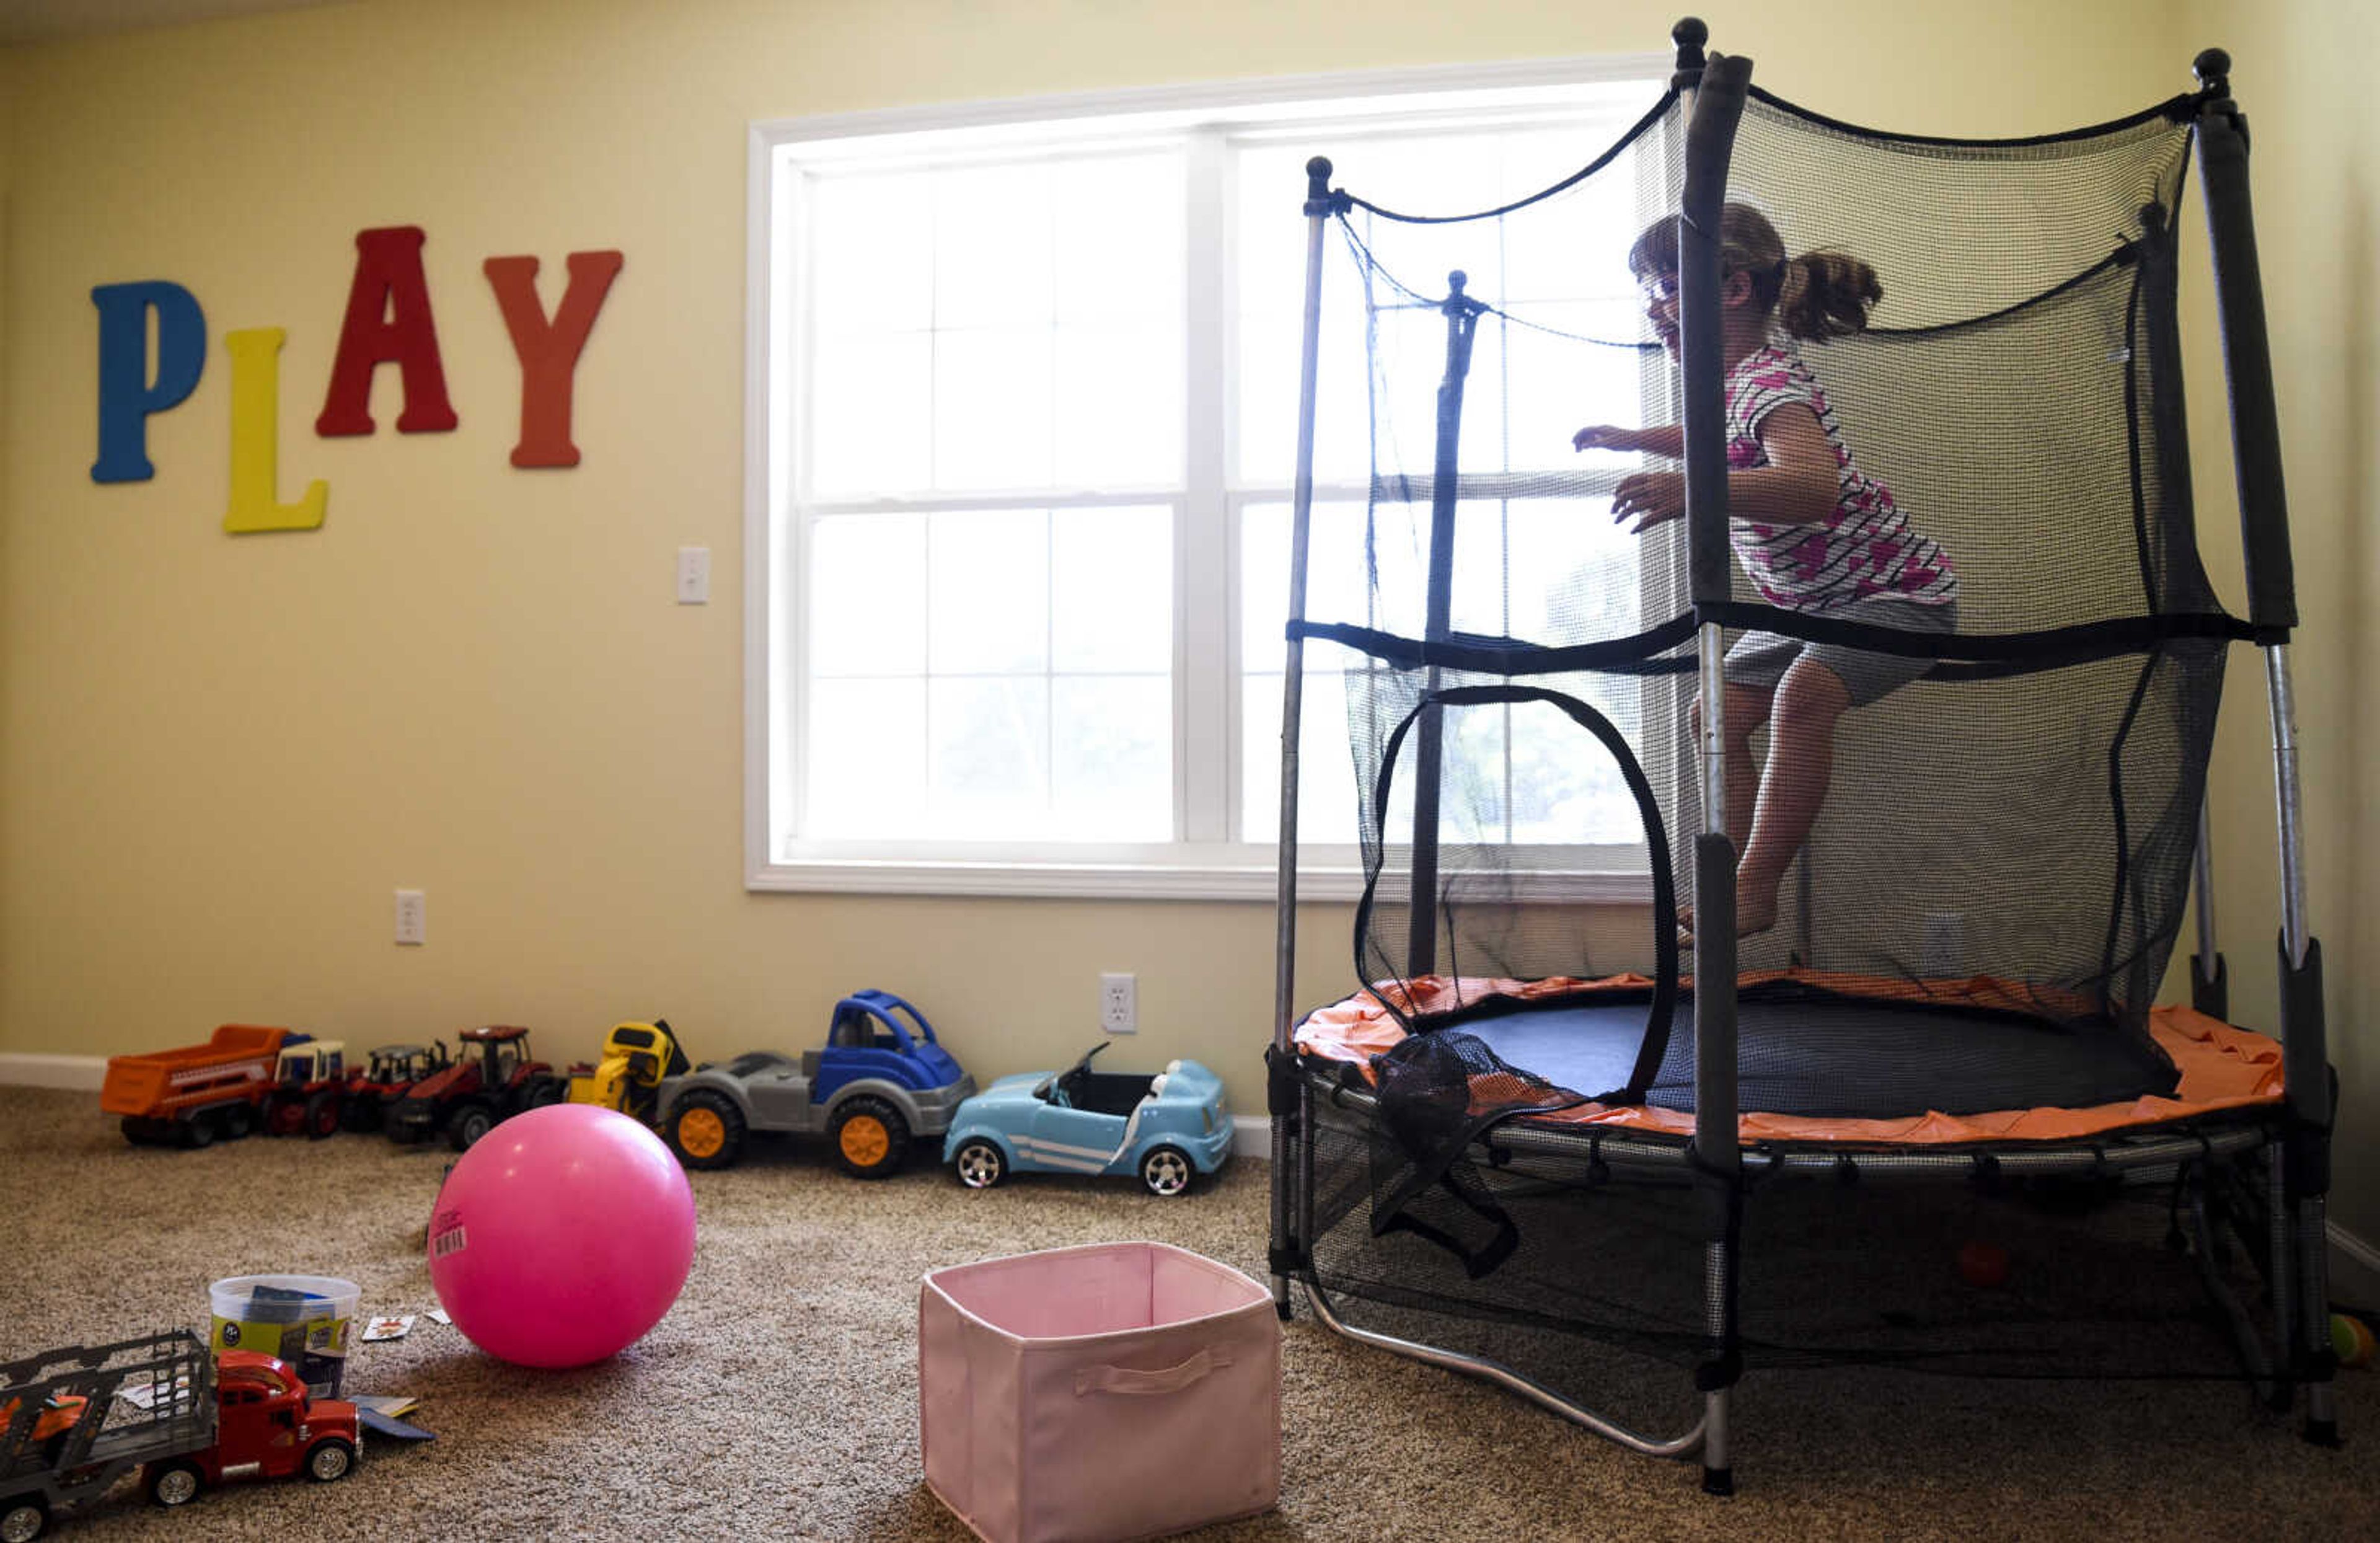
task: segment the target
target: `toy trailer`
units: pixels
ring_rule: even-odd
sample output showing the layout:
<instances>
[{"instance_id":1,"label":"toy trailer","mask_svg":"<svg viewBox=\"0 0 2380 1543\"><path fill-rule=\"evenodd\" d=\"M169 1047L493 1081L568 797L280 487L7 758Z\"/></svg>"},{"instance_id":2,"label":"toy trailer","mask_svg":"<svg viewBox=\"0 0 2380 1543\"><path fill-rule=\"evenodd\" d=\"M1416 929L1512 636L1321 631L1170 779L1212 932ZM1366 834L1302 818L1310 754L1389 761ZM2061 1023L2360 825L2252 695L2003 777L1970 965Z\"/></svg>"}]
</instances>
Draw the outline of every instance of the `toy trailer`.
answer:
<instances>
[{"instance_id":1,"label":"toy trailer","mask_svg":"<svg viewBox=\"0 0 2380 1543\"><path fill-rule=\"evenodd\" d=\"M109 1060L102 1092L101 1110L120 1116L124 1136L136 1144L177 1144L197 1148L216 1139L246 1136L256 1124L259 1106L273 1087L275 1062L282 1046L310 1039L283 1028L241 1025L220 1026L207 1044L142 1055L120 1055Z\"/></svg>"},{"instance_id":2,"label":"toy trailer","mask_svg":"<svg viewBox=\"0 0 2380 1543\"><path fill-rule=\"evenodd\" d=\"M205 1451L215 1440L218 1407L212 1384L213 1365L203 1342L188 1330L176 1330L105 1345L61 1349L0 1366L0 1538L25 1543L41 1535L54 1512L95 1499L137 1467Z\"/></svg>"}]
</instances>

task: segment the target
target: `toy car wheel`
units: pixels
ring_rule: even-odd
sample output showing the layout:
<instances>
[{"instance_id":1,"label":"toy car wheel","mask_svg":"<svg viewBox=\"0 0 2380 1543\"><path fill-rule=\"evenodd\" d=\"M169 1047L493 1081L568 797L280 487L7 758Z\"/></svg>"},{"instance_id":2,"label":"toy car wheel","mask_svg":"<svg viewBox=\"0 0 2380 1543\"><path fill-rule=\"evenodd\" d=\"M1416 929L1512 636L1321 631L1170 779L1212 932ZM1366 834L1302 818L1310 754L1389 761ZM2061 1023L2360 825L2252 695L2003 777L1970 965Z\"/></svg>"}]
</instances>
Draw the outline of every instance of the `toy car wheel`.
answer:
<instances>
[{"instance_id":1,"label":"toy car wheel","mask_svg":"<svg viewBox=\"0 0 2380 1543\"><path fill-rule=\"evenodd\" d=\"M267 1134L276 1136L293 1136L306 1128L306 1108L299 1100L292 1097L276 1096L266 1105L265 1126Z\"/></svg>"},{"instance_id":2,"label":"toy car wheel","mask_svg":"<svg viewBox=\"0 0 2380 1543\"><path fill-rule=\"evenodd\" d=\"M973 1137L963 1143L955 1155L954 1168L961 1185L971 1189L987 1189L1000 1184L1007 1175L1008 1164L1004 1154L997 1143L984 1137Z\"/></svg>"},{"instance_id":3,"label":"toy car wheel","mask_svg":"<svg viewBox=\"0 0 2380 1543\"><path fill-rule=\"evenodd\" d=\"M310 1139L323 1139L336 1133L340 1125L338 1100L336 1094L325 1091L311 1096L303 1106L303 1129Z\"/></svg>"},{"instance_id":4,"label":"toy car wheel","mask_svg":"<svg viewBox=\"0 0 2380 1543\"><path fill-rule=\"evenodd\" d=\"M340 1116L341 1129L354 1133L368 1133L380 1128L382 1110L378 1099L365 1096L356 1096L344 1100Z\"/></svg>"},{"instance_id":5,"label":"toy car wheel","mask_svg":"<svg viewBox=\"0 0 2380 1543\"><path fill-rule=\"evenodd\" d=\"M333 1482L345 1477L353 1469L355 1448L343 1439L332 1438L320 1442L308 1452L305 1470L310 1477L318 1482Z\"/></svg>"},{"instance_id":6,"label":"toy car wheel","mask_svg":"<svg viewBox=\"0 0 2380 1543\"><path fill-rule=\"evenodd\" d=\"M222 1121L222 1134L225 1139L242 1139L249 1135L252 1127L251 1112L246 1104L233 1106L224 1112Z\"/></svg>"},{"instance_id":7,"label":"toy car wheel","mask_svg":"<svg viewBox=\"0 0 2380 1543\"><path fill-rule=\"evenodd\" d=\"M847 1172L861 1178L880 1178L897 1172L907 1154L911 1136L905 1121L897 1110L883 1100L864 1096L849 1100L834 1112L828 1132L839 1165Z\"/></svg>"},{"instance_id":8,"label":"toy car wheel","mask_svg":"<svg viewBox=\"0 0 2380 1543\"><path fill-rule=\"evenodd\" d=\"M42 1533L47 1519L46 1505L40 1496L21 1496L0 1503L0 1543L30 1543Z\"/></svg>"},{"instance_id":9,"label":"toy car wheel","mask_svg":"<svg viewBox=\"0 0 2380 1543\"><path fill-rule=\"evenodd\" d=\"M1152 1194L1168 1197L1181 1195L1187 1191L1195 1175L1195 1169L1186 1154L1173 1147L1160 1146L1150 1150L1142 1160L1139 1170L1142 1182Z\"/></svg>"},{"instance_id":10,"label":"toy car wheel","mask_svg":"<svg viewBox=\"0 0 2380 1543\"><path fill-rule=\"evenodd\" d=\"M685 1167L693 1170L715 1170L732 1165L738 1158L747 1129L742 1116L733 1100L720 1092L698 1088L684 1095L673 1106L665 1124L665 1139Z\"/></svg>"},{"instance_id":11,"label":"toy car wheel","mask_svg":"<svg viewBox=\"0 0 2380 1543\"><path fill-rule=\"evenodd\" d=\"M446 1127L447 1139L453 1149L459 1152L468 1150L487 1134L495 1123L492 1110L483 1102L472 1101L458 1106L449 1118Z\"/></svg>"},{"instance_id":12,"label":"toy car wheel","mask_svg":"<svg viewBox=\"0 0 2380 1543\"><path fill-rule=\"evenodd\" d=\"M202 1148L212 1145L216 1134L211 1117L201 1113L190 1117L182 1124L181 1136L183 1145L191 1149Z\"/></svg>"},{"instance_id":13,"label":"toy car wheel","mask_svg":"<svg viewBox=\"0 0 2380 1543\"><path fill-rule=\"evenodd\" d=\"M167 1507L183 1505L197 1498L203 1486L200 1470L195 1464L186 1460L174 1460L152 1465L144 1474L143 1487L150 1500L157 1505Z\"/></svg>"},{"instance_id":14,"label":"toy car wheel","mask_svg":"<svg viewBox=\"0 0 2380 1543\"><path fill-rule=\"evenodd\" d=\"M562 1101L566 1093L566 1087L558 1078L540 1077L532 1080L524 1090L522 1100L523 1110L542 1107Z\"/></svg>"}]
</instances>

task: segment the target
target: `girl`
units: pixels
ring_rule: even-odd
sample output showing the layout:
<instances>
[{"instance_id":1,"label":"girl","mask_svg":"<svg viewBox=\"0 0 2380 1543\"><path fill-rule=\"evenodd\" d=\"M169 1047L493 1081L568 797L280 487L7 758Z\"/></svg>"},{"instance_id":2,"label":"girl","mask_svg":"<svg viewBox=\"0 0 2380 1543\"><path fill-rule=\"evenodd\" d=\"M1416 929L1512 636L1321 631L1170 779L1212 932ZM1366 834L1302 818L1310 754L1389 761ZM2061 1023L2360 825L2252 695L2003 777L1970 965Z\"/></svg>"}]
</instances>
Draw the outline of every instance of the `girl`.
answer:
<instances>
[{"instance_id":1,"label":"girl","mask_svg":"<svg viewBox=\"0 0 2380 1543\"><path fill-rule=\"evenodd\" d=\"M1882 290L1872 267L1843 253L1815 251L1790 260L1770 221L1748 204L1727 203L1719 225L1730 543L1762 599L1778 607L1907 631L1953 632L1957 624L1957 578L1939 546L1915 532L1886 488L1859 471L1824 394L1791 339L1824 341L1862 330ZM1931 661L1867 652L1755 631L1743 635L1725 658L1724 722L1728 832L1738 852L1738 934L1749 936L1776 925L1780 882L1826 800L1837 720L1847 709L1870 704L1926 671ZM1667 218L1642 233L1629 254L1655 332L1673 357L1678 353L1678 242L1675 220ZM1638 533L1684 514L1683 475L1652 470L1625 478L1613 495L1614 518ZM1574 446L1683 457L1682 429L1588 426L1574 435ZM1769 754L1756 779L1749 738L1764 723L1769 726Z\"/></svg>"}]
</instances>

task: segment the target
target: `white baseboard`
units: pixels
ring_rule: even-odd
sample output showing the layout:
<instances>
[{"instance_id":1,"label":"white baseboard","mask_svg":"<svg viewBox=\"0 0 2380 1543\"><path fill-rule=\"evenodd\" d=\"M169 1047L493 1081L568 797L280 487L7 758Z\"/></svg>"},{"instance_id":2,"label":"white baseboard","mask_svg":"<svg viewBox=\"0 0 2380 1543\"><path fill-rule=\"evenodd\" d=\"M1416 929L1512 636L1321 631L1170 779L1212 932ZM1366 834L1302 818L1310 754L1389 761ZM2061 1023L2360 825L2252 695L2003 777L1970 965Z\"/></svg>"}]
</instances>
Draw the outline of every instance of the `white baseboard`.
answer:
<instances>
[{"instance_id":1,"label":"white baseboard","mask_svg":"<svg viewBox=\"0 0 2380 1543\"><path fill-rule=\"evenodd\" d=\"M1269 1160L1271 1156L1271 1123L1269 1116L1232 1115L1233 1136L1232 1149L1232 1157L1245 1160Z\"/></svg>"},{"instance_id":2,"label":"white baseboard","mask_svg":"<svg viewBox=\"0 0 2380 1543\"><path fill-rule=\"evenodd\" d=\"M0 1086L18 1086L99 1092L103 1083L107 1059L100 1056L0 1051Z\"/></svg>"}]
</instances>

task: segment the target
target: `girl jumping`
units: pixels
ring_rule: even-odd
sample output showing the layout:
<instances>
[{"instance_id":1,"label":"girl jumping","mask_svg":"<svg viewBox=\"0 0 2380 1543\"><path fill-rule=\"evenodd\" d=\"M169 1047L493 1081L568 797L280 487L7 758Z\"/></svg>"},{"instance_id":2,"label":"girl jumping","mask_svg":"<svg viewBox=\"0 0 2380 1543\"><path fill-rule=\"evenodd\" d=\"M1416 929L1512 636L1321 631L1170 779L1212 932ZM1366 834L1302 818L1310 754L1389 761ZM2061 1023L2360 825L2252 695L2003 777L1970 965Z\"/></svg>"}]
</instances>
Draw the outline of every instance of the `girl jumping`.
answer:
<instances>
[{"instance_id":1,"label":"girl jumping","mask_svg":"<svg viewBox=\"0 0 2380 1543\"><path fill-rule=\"evenodd\" d=\"M1956 630L1958 579L1940 547L1915 532L1885 487L1859 470L1822 390L1791 340L1825 341L1862 330L1882 290L1870 265L1839 252L1813 251L1790 260L1771 222L1746 203L1727 203L1719 228L1730 539L1736 555L1764 601L1778 607L1900 630L1947 633ZM1836 724L1844 711L1874 702L1925 672L1931 661L1748 631L1726 654L1723 737L1726 758L1727 830L1738 853L1738 934L1761 933L1777 923L1780 882L1826 802ZM1645 297L1646 314L1665 348L1677 355L1679 248L1675 220L1661 220L1637 237L1628 259ZM1613 498L1614 517L1637 534L1684 514L1682 474L1646 470L1621 480ZM1604 449L1683 458L1682 429L1588 426L1573 436L1576 450ZM1769 753L1756 778L1750 735L1768 725Z\"/></svg>"}]
</instances>

